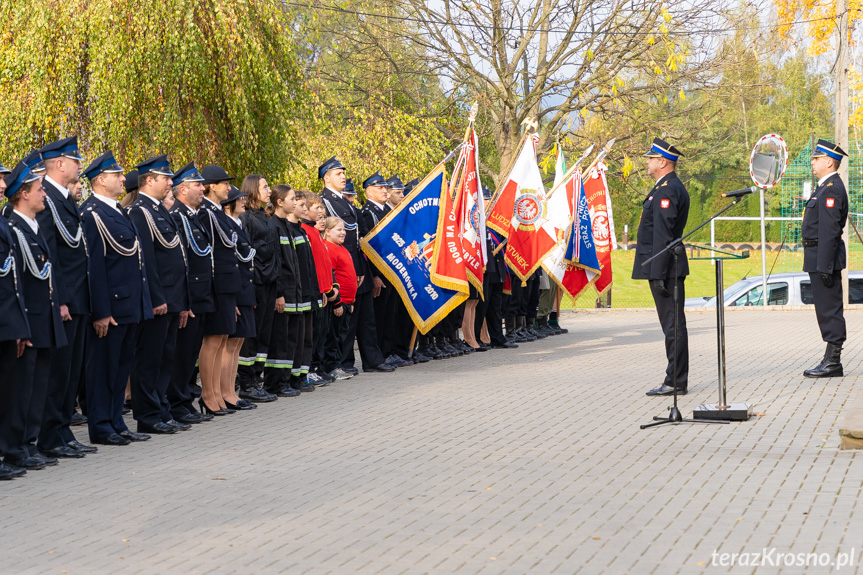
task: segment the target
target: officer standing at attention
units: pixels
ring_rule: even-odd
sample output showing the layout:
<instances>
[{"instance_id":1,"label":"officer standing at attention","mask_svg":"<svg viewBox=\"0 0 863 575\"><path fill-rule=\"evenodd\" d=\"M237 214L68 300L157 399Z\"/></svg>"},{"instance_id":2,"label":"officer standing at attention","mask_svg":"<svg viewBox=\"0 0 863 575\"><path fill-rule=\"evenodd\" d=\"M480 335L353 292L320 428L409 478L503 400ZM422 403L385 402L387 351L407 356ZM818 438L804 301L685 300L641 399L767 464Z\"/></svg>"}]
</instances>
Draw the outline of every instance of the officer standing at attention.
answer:
<instances>
[{"instance_id":1,"label":"officer standing at attention","mask_svg":"<svg viewBox=\"0 0 863 575\"><path fill-rule=\"evenodd\" d=\"M30 337L30 330L16 264L20 259L17 245L11 227L5 219L0 218L0 396L6 399L0 403L0 422L9 420L13 404L10 400L19 386L15 376L17 359L22 355ZM25 469L0 462L0 480L10 479L27 474ZM3 431L4 426L0 425L0 457L7 455L10 447L9 439ZM5 179L0 178L0 198L3 197L6 186ZM0 164L0 175L4 176L12 172Z\"/></svg>"},{"instance_id":2,"label":"officer standing at attention","mask_svg":"<svg viewBox=\"0 0 863 575\"><path fill-rule=\"evenodd\" d=\"M203 178L192 161L176 172L173 178L174 203L169 211L180 231L187 257L191 312L184 328L179 329L170 385L167 394L173 419L182 423L195 424L214 419L212 414L200 414L194 407L190 384L204 336L204 321L207 314L215 311L213 249L210 242L208 219L206 225L199 220L198 211L204 197Z\"/></svg>"},{"instance_id":3,"label":"officer standing at attention","mask_svg":"<svg viewBox=\"0 0 863 575\"><path fill-rule=\"evenodd\" d=\"M123 172L110 151L95 159L84 171L90 182L93 192L82 207L84 233L88 245L91 307L91 323L88 328L85 352L85 378L88 409L88 424L91 442L108 445L127 445L131 442L148 440L150 436L129 431L122 414L126 385L131 370L139 322L153 318L153 310L148 289L146 271L137 230L126 212L121 208L118 199L125 189Z\"/></svg>"},{"instance_id":4,"label":"officer standing at attention","mask_svg":"<svg viewBox=\"0 0 863 575\"><path fill-rule=\"evenodd\" d=\"M843 313L843 297L841 272L846 266L846 249L842 236L849 210L846 189L838 173L842 158L849 155L837 145L820 138L813 152L811 162L813 173L818 180L818 184L805 206L801 230L804 255L803 271L809 272L817 321L824 341L827 345L825 354L821 362L814 368L804 371L804 376L812 378L842 376L841 351L846 338L846 326Z\"/></svg>"},{"instance_id":5,"label":"officer standing at attention","mask_svg":"<svg viewBox=\"0 0 863 575\"><path fill-rule=\"evenodd\" d=\"M139 324L131 378L133 416L138 423L138 433L172 434L180 430L190 429L191 425L173 420L166 394L170 382L179 328L186 325L189 314L189 301L186 256L180 235L173 219L162 204L162 200L171 192L173 175L166 155L161 155L138 164L138 196L127 212L139 233L142 253L147 266L147 281L154 317Z\"/></svg>"},{"instance_id":6,"label":"officer standing at attention","mask_svg":"<svg viewBox=\"0 0 863 575\"><path fill-rule=\"evenodd\" d=\"M36 220L36 214L45 209L45 197L40 176L33 174L24 162L20 162L6 178L6 196L13 207L9 220L18 245L19 260L14 263L24 298L25 308L31 332L30 345L25 345L22 354L15 362L15 388L10 397L4 397L2 401L11 403L11 408L0 423L0 434L9 441L5 455L7 464L26 469L41 469L48 465L57 465L57 458L40 453L36 446L41 428L50 376L50 363L52 351L68 344L63 329L56 280L52 272L54 265L48 245Z\"/></svg>"},{"instance_id":7,"label":"officer standing at attention","mask_svg":"<svg viewBox=\"0 0 863 575\"><path fill-rule=\"evenodd\" d=\"M90 311L87 269L87 249L77 202L68 189L78 180L82 165L76 135L46 145L40 152L46 171L43 183L46 194L46 209L38 213L36 219L56 262L53 270L57 283L61 314L68 345L52 352L50 381L42 428L39 439L39 449L56 457L79 458L88 452L95 452L97 448L84 445L77 441L70 428L71 420L77 395L82 382L86 329Z\"/></svg>"},{"instance_id":8,"label":"officer standing at attention","mask_svg":"<svg viewBox=\"0 0 863 575\"><path fill-rule=\"evenodd\" d=\"M675 346L677 353L677 393L685 396L687 389L689 360L687 328L684 313L685 290L684 281L689 271L685 250L681 249L676 270L674 255L668 251L645 267L642 263L664 249L670 242L681 237L688 218L690 199L687 191L675 172L676 162L683 154L674 147L661 139L655 138L651 147L645 154L648 174L655 180L655 185L645 198L637 238L637 246L632 279L648 279L660 322L665 338L666 355L668 361L664 383L659 387L646 392L648 396L664 396L673 394ZM678 315L677 342L674 337L674 304L672 296L676 282L678 291Z\"/></svg>"}]
</instances>

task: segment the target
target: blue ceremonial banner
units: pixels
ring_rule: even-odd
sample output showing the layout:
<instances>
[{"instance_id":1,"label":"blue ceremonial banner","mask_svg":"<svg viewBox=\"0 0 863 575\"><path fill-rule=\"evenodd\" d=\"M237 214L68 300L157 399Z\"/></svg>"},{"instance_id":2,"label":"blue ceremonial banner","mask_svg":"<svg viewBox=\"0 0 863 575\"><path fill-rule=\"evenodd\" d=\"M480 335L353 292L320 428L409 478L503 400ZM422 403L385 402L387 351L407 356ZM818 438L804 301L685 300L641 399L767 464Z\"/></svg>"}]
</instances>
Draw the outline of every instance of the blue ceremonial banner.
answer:
<instances>
[{"instance_id":1,"label":"blue ceremonial banner","mask_svg":"<svg viewBox=\"0 0 863 575\"><path fill-rule=\"evenodd\" d=\"M599 274L600 268L596 247L593 236L593 229L591 217L584 187L583 181L579 179L580 185L577 191L576 211L565 256L564 261L576 264L581 268Z\"/></svg>"},{"instance_id":2,"label":"blue ceremonial banner","mask_svg":"<svg viewBox=\"0 0 863 575\"><path fill-rule=\"evenodd\" d=\"M442 191L447 184L444 164L440 164L392 211L363 238L361 248L369 259L387 278L398 292L420 333L425 334L450 312L467 299L468 294L436 286L431 279L431 266L435 248Z\"/></svg>"}]
</instances>

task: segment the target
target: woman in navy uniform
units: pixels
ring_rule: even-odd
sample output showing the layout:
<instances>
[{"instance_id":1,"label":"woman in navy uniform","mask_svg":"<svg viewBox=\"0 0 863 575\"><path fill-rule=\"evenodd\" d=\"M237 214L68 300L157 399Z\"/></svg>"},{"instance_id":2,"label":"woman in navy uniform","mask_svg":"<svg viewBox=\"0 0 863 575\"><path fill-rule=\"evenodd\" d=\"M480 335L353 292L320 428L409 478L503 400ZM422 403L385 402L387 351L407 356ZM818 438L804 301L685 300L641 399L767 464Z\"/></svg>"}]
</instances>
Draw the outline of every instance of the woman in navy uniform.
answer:
<instances>
[{"instance_id":1,"label":"woman in navy uniform","mask_svg":"<svg viewBox=\"0 0 863 575\"><path fill-rule=\"evenodd\" d=\"M227 407L236 410L248 410L256 408L256 404L237 396L235 386L240 352L245 338L253 338L256 334L256 323L255 319L256 295L254 280L256 250L252 247L248 236L243 229L239 216L245 212L246 200L247 195L231 184L228 196L221 204L229 220L230 229L236 236L235 253L239 263L241 289L237 295L237 307L239 311L235 332L229 336L223 360L221 378L221 393Z\"/></svg>"},{"instance_id":2,"label":"woman in navy uniform","mask_svg":"<svg viewBox=\"0 0 863 575\"><path fill-rule=\"evenodd\" d=\"M89 250L88 268L90 279L91 323L88 328L85 352L85 377L88 412L88 424L91 442L108 445L126 445L133 441L144 441L150 436L129 431L123 417L123 407L126 386L131 370L139 322L153 318L153 308L147 286L146 263L141 252L138 231L127 214L120 206L118 199L125 190L123 171L109 150L90 164L83 172L90 182L93 192L82 207L84 231Z\"/></svg>"},{"instance_id":3,"label":"woman in navy uniform","mask_svg":"<svg viewBox=\"0 0 863 575\"><path fill-rule=\"evenodd\" d=\"M174 184L173 193L175 200L169 211L179 229L187 257L191 312L184 328L179 329L172 375L167 394L173 419L182 423L194 424L213 419L213 415L199 412L194 408L190 382L194 372L204 335L204 322L206 315L215 311L213 278L214 274L213 257L208 219L203 222L199 219L199 211L204 195L203 178L192 161L177 171L172 179Z\"/></svg>"},{"instance_id":4,"label":"woman in navy uniform","mask_svg":"<svg viewBox=\"0 0 863 575\"><path fill-rule=\"evenodd\" d=\"M814 368L804 371L804 376L812 378L842 376L841 351L846 338L846 326L843 313L843 297L841 272L846 266L846 249L842 236L849 210L847 192L838 172L843 157L847 157L847 153L834 143L819 139L813 152L811 162L813 173L818 180L818 185L806 204L802 221L801 234L804 251L803 271L809 272L817 321L824 341L827 345L825 354L821 362Z\"/></svg>"},{"instance_id":5,"label":"woman in navy uniform","mask_svg":"<svg viewBox=\"0 0 863 575\"><path fill-rule=\"evenodd\" d=\"M0 405L0 421L7 421L14 404L11 400L18 386L15 376L17 366L17 359L23 354L25 346L29 345L30 332L17 264L20 257L12 229L5 219L0 218L0 396L6 398ZM25 469L0 462L0 479L9 479L27 474ZM9 438L0 424L0 456L7 455L9 448ZM5 179L0 179L0 198L6 189ZM0 164L0 175L6 175L12 172Z\"/></svg>"},{"instance_id":6,"label":"woman in navy uniform","mask_svg":"<svg viewBox=\"0 0 863 575\"><path fill-rule=\"evenodd\" d=\"M213 248L214 264L214 280L216 311L207 315L205 322L205 333L199 359L202 393L199 405L201 412L218 416L237 412L227 407L221 391L221 371L226 351L228 337L235 332L238 317L237 298L241 290L241 276L236 251L236 238L231 229L230 220L224 212L220 202L228 197L232 178L220 166L208 165L203 168L205 196L198 216L210 233Z\"/></svg>"},{"instance_id":7,"label":"woman in navy uniform","mask_svg":"<svg viewBox=\"0 0 863 575\"><path fill-rule=\"evenodd\" d=\"M25 309L30 327L30 345L24 347L22 355L15 362L15 386L10 397L4 397L4 401L10 404L8 412L3 414L0 434L9 442L5 449L5 459L7 464L27 469L40 469L57 463L56 457L43 455L37 450L36 443L41 427L50 376L50 362L52 350L66 345L67 341L61 318L60 306L50 250L36 220L36 214L45 208L42 178L32 173L24 162L20 162L6 178L6 195L13 208L9 218L18 246L18 257L15 266L24 297Z\"/></svg>"},{"instance_id":8,"label":"woman in navy uniform","mask_svg":"<svg viewBox=\"0 0 863 575\"><path fill-rule=\"evenodd\" d=\"M674 366L675 344L677 351L677 393L683 395L687 392L689 358L688 347L688 335L684 313L684 281L689 272L685 250L681 250L676 270L673 256L669 251L651 262L649 266L641 266L643 262L663 250L670 242L681 237L687 221L690 202L688 192L675 173L676 163L682 153L661 139L655 138L651 147L646 154L648 174L655 180L655 185L645 198L637 238L637 246L632 279L648 279L665 339L667 362L666 376L662 385L647 392L649 396L671 395L674 391ZM671 296L675 281L679 289L677 343L674 338L674 303Z\"/></svg>"}]
</instances>

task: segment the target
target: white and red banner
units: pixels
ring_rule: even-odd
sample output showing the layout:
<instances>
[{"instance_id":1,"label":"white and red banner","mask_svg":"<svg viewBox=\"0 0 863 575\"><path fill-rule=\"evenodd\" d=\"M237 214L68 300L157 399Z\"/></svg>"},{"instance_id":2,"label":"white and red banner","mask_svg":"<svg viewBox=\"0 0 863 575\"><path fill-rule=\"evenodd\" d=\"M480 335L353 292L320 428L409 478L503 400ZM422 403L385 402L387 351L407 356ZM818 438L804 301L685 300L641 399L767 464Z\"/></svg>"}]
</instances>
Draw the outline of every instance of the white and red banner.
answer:
<instances>
[{"instance_id":1,"label":"white and red banner","mask_svg":"<svg viewBox=\"0 0 863 575\"><path fill-rule=\"evenodd\" d=\"M481 187L478 169L478 139L475 131L471 128L456 165L456 174L462 168L457 184L454 211L458 223L467 278L470 284L484 297L482 289L484 270L487 259L485 216L484 203L481 193Z\"/></svg>"},{"instance_id":2,"label":"white and red banner","mask_svg":"<svg viewBox=\"0 0 863 575\"><path fill-rule=\"evenodd\" d=\"M606 175L607 166L601 161L597 166L593 168L583 182L586 198L589 208L593 236L601 272L594 284L597 291L600 295L612 286L612 268L611 253L617 247L614 227L612 205Z\"/></svg>"}]
</instances>

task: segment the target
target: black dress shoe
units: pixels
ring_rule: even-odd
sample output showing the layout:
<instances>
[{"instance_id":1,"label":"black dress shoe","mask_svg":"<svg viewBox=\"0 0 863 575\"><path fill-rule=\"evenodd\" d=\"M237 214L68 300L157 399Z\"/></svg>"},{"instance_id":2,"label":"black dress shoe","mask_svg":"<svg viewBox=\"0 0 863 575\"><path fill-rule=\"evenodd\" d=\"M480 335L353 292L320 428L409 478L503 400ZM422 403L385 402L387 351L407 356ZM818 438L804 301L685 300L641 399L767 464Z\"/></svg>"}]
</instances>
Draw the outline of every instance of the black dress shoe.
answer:
<instances>
[{"instance_id":1,"label":"black dress shoe","mask_svg":"<svg viewBox=\"0 0 863 575\"><path fill-rule=\"evenodd\" d=\"M165 423L181 431L185 431L191 429L191 424L183 423L172 419Z\"/></svg>"},{"instance_id":2,"label":"black dress shoe","mask_svg":"<svg viewBox=\"0 0 863 575\"><path fill-rule=\"evenodd\" d=\"M213 414L207 413L201 413L200 415L199 413L202 422L208 422L213 420L214 418Z\"/></svg>"},{"instance_id":3,"label":"black dress shoe","mask_svg":"<svg viewBox=\"0 0 863 575\"><path fill-rule=\"evenodd\" d=\"M23 459L13 460L9 460L3 461L8 465L27 470L37 470L44 469L47 464L43 460L33 457L28 457Z\"/></svg>"},{"instance_id":4,"label":"black dress shoe","mask_svg":"<svg viewBox=\"0 0 863 575\"><path fill-rule=\"evenodd\" d=\"M0 480L12 479L13 478L20 477L26 474L26 469L10 465L4 462L0 462Z\"/></svg>"},{"instance_id":5,"label":"black dress shoe","mask_svg":"<svg viewBox=\"0 0 863 575\"><path fill-rule=\"evenodd\" d=\"M363 368L363 372L382 372L387 373L395 371L396 368L386 363L383 363L377 366L369 368Z\"/></svg>"},{"instance_id":6,"label":"black dress shoe","mask_svg":"<svg viewBox=\"0 0 863 575\"><path fill-rule=\"evenodd\" d=\"M98 448L93 446L84 445L76 440L73 440L69 442L68 441L67 446L77 450L84 453L94 453L98 452Z\"/></svg>"},{"instance_id":7,"label":"black dress shoe","mask_svg":"<svg viewBox=\"0 0 863 575\"><path fill-rule=\"evenodd\" d=\"M658 388L646 392L646 396L669 396L674 394L674 387L663 384L663 385ZM688 391L684 388L679 388L677 391L677 395L686 395Z\"/></svg>"},{"instance_id":8,"label":"black dress shoe","mask_svg":"<svg viewBox=\"0 0 863 575\"><path fill-rule=\"evenodd\" d=\"M294 389L288 385L284 385L275 392L278 397L295 397L300 395L299 391Z\"/></svg>"},{"instance_id":9,"label":"black dress shoe","mask_svg":"<svg viewBox=\"0 0 863 575\"><path fill-rule=\"evenodd\" d=\"M229 409L240 410L249 410L256 409L257 405L245 399L241 398L236 404L232 404L226 401L226 405Z\"/></svg>"},{"instance_id":10,"label":"black dress shoe","mask_svg":"<svg viewBox=\"0 0 863 575\"><path fill-rule=\"evenodd\" d=\"M200 414L193 413L189 413L184 415L177 419L178 422L186 424L197 424L202 423L203 419Z\"/></svg>"},{"instance_id":11,"label":"black dress shoe","mask_svg":"<svg viewBox=\"0 0 863 575\"><path fill-rule=\"evenodd\" d=\"M63 446L55 448L41 450L44 455L56 458L83 458L86 454L76 449L66 446Z\"/></svg>"},{"instance_id":12,"label":"black dress shoe","mask_svg":"<svg viewBox=\"0 0 863 575\"><path fill-rule=\"evenodd\" d=\"M180 430L179 429L161 421L151 425L139 422L137 426L137 430L139 434L173 434ZM132 436L127 438L132 439Z\"/></svg>"},{"instance_id":13,"label":"black dress shoe","mask_svg":"<svg viewBox=\"0 0 863 575\"><path fill-rule=\"evenodd\" d=\"M511 342L507 340L502 344L492 344L491 348L494 349L512 349L520 347L515 343Z\"/></svg>"},{"instance_id":14,"label":"black dress shoe","mask_svg":"<svg viewBox=\"0 0 863 575\"><path fill-rule=\"evenodd\" d=\"M33 458L43 461L46 465L51 466L58 465L59 461L57 457L48 456L38 452L30 456Z\"/></svg>"},{"instance_id":15,"label":"black dress shoe","mask_svg":"<svg viewBox=\"0 0 863 575\"><path fill-rule=\"evenodd\" d=\"M355 367L354 366L346 367L342 366L342 369L346 372L350 374L355 376L359 374L359 370Z\"/></svg>"},{"instance_id":16,"label":"black dress shoe","mask_svg":"<svg viewBox=\"0 0 863 575\"><path fill-rule=\"evenodd\" d=\"M111 445L122 446L130 444L132 440L115 433L113 433L104 438L91 438L91 443L94 443L106 445Z\"/></svg>"},{"instance_id":17,"label":"black dress shoe","mask_svg":"<svg viewBox=\"0 0 863 575\"><path fill-rule=\"evenodd\" d=\"M72 415L70 422L70 425L80 425L88 422L87 417L75 411Z\"/></svg>"},{"instance_id":18,"label":"black dress shoe","mask_svg":"<svg viewBox=\"0 0 863 575\"><path fill-rule=\"evenodd\" d=\"M129 430L124 430L118 434L123 438L127 439L133 442L147 441L151 438L150 435L139 433L132 432Z\"/></svg>"},{"instance_id":19,"label":"black dress shoe","mask_svg":"<svg viewBox=\"0 0 863 575\"><path fill-rule=\"evenodd\" d=\"M480 344L480 346L476 348L473 348L474 351L479 352L485 352L491 349L492 348L483 344Z\"/></svg>"},{"instance_id":20,"label":"black dress shoe","mask_svg":"<svg viewBox=\"0 0 863 575\"><path fill-rule=\"evenodd\" d=\"M250 389L242 390L239 393L239 397L253 402L263 403L270 402L277 400L277 396L271 394L260 388L255 387Z\"/></svg>"}]
</instances>

